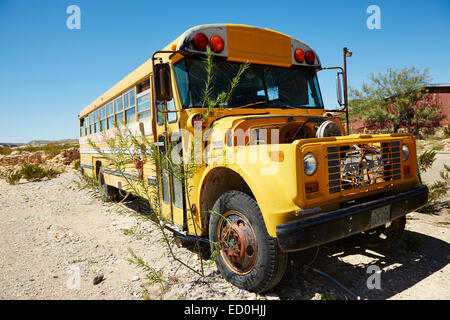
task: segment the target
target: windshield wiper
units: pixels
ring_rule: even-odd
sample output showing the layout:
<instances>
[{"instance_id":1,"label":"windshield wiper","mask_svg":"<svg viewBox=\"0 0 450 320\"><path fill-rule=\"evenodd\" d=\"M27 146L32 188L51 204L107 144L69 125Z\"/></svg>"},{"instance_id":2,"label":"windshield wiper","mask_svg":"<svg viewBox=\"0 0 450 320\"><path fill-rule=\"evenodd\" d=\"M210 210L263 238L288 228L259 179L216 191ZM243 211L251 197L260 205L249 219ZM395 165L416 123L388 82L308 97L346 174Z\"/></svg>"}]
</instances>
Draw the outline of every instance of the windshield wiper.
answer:
<instances>
[{"instance_id":1,"label":"windshield wiper","mask_svg":"<svg viewBox=\"0 0 450 320\"><path fill-rule=\"evenodd\" d=\"M299 109L298 107L286 106L279 106L267 105L265 101L257 101L259 102L254 102L246 105L232 108L232 109L236 109L252 107L262 104L266 104L263 106L260 107L274 108L289 109Z\"/></svg>"},{"instance_id":2,"label":"windshield wiper","mask_svg":"<svg viewBox=\"0 0 450 320\"><path fill-rule=\"evenodd\" d=\"M266 104L266 101L256 101L258 102L253 102L243 106L236 107L230 108L232 109L236 109L252 107L262 104ZM261 107L265 107L267 106L263 106Z\"/></svg>"}]
</instances>

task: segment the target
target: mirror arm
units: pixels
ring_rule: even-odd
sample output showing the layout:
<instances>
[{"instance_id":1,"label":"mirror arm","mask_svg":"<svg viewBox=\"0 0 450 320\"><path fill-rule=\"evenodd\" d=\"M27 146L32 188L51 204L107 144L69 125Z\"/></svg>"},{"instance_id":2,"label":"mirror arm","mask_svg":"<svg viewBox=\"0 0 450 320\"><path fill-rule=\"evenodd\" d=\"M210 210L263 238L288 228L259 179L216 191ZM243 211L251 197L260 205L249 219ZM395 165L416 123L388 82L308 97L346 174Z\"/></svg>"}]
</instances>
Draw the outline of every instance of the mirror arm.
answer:
<instances>
[{"instance_id":1,"label":"mirror arm","mask_svg":"<svg viewBox=\"0 0 450 320\"><path fill-rule=\"evenodd\" d=\"M336 66L338 67L332 67L322 68L318 71L322 70L326 70L339 69L343 72L344 72L344 69L342 67Z\"/></svg>"},{"instance_id":2,"label":"mirror arm","mask_svg":"<svg viewBox=\"0 0 450 320\"><path fill-rule=\"evenodd\" d=\"M182 110L160 110L158 107L158 112L163 113L168 113L179 112Z\"/></svg>"},{"instance_id":3,"label":"mirror arm","mask_svg":"<svg viewBox=\"0 0 450 320\"><path fill-rule=\"evenodd\" d=\"M158 50L160 51L155 51L152 55L152 73L150 77L151 82L152 94L152 101L151 105L153 114L156 115L157 112L159 108L157 106L156 92L155 85L155 76L154 72L155 68L155 60L159 59L159 61L162 61L162 58L155 57L159 54L170 54L169 58L170 57L171 57L177 53L181 53L182 55L181 51L176 51ZM157 132L156 129L156 121L152 121L152 132ZM154 142L157 142L157 136L158 135L154 134Z\"/></svg>"},{"instance_id":4,"label":"mirror arm","mask_svg":"<svg viewBox=\"0 0 450 320\"><path fill-rule=\"evenodd\" d=\"M344 68L338 66L334 67L319 68L319 72L321 70L328 70L337 69L341 70L340 74L341 73L343 77L344 87L344 101L343 108L340 110L332 111L335 112L346 113L346 129L348 135L349 133L349 125L348 106L347 88L346 77L346 62L344 58Z\"/></svg>"}]
</instances>

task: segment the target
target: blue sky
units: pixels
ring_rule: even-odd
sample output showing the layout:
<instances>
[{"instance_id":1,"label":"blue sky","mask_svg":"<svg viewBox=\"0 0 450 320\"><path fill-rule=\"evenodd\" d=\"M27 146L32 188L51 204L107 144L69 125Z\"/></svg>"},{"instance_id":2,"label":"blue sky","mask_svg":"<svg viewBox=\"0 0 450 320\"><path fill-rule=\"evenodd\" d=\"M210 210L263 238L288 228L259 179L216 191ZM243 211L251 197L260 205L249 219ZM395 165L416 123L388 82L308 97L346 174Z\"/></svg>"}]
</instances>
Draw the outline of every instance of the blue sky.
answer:
<instances>
[{"instance_id":1,"label":"blue sky","mask_svg":"<svg viewBox=\"0 0 450 320\"><path fill-rule=\"evenodd\" d=\"M342 49L345 45L354 53L348 61L349 85L358 89L370 73L383 72L389 67L399 68L407 66L428 67L434 83L450 83L450 0L432 1L298 1L271 0L247 1L164 1L142 0L117 1L95 0L0 0L0 142L25 142L35 139L78 138L78 114L84 107L126 75L148 59L154 51L160 49L192 26L210 23L237 23L269 28L289 35L307 43L316 50L324 67L342 65ZM320 71L319 76L325 104L331 107L336 106L334 71ZM81 30L68 30L66 8L73 3L81 8ZM369 30L365 23L370 14L365 11L370 4L381 8L381 30Z\"/></svg>"}]
</instances>

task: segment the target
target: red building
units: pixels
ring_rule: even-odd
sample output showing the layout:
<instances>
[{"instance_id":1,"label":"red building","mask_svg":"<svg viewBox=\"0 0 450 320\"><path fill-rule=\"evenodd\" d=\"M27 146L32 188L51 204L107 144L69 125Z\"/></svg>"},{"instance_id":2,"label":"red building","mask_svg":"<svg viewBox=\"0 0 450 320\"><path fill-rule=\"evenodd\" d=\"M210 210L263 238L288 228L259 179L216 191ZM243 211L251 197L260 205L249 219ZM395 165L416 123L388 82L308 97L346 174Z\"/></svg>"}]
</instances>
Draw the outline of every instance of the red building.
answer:
<instances>
[{"instance_id":1,"label":"red building","mask_svg":"<svg viewBox=\"0 0 450 320\"><path fill-rule=\"evenodd\" d=\"M450 123L450 83L446 83L448 84L434 84L427 86L429 93L433 95L441 102L444 115L445 115L447 122L445 123Z\"/></svg>"},{"instance_id":2,"label":"red building","mask_svg":"<svg viewBox=\"0 0 450 320\"><path fill-rule=\"evenodd\" d=\"M445 125L450 124L450 82L445 84L431 84L426 87L428 91L432 97L436 101L441 105L445 119L441 123L441 125ZM365 120L356 120L351 123L351 128L353 133L361 133L365 132Z\"/></svg>"}]
</instances>

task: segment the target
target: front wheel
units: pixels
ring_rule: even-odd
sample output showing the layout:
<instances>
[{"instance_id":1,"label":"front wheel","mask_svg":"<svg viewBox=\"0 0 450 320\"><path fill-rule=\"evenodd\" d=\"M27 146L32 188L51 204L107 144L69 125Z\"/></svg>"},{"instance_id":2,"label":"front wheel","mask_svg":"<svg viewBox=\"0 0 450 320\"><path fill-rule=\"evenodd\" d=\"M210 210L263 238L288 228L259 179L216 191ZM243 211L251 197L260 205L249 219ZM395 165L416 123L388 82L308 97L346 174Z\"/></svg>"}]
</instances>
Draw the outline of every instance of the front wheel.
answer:
<instances>
[{"instance_id":1,"label":"front wheel","mask_svg":"<svg viewBox=\"0 0 450 320\"><path fill-rule=\"evenodd\" d=\"M258 293L264 292L275 286L282 278L286 269L288 255L280 250L277 240L269 236L257 202L245 193L238 191L230 191L223 194L216 202L211 213L209 225L209 237L212 253L217 252L216 259L216 265L224 278L239 288Z\"/></svg>"}]
</instances>

